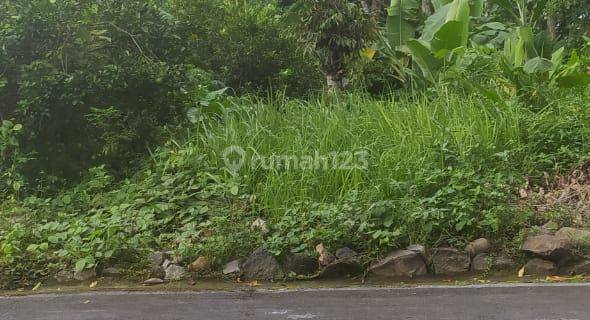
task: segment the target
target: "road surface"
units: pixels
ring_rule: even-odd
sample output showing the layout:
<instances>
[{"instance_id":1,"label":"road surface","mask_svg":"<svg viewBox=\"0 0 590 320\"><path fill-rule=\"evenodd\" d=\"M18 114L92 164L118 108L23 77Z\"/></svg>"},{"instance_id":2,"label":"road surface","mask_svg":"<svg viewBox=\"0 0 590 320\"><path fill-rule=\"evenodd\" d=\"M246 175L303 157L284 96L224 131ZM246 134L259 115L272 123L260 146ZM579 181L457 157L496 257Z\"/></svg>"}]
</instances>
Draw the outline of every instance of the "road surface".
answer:
<instances>
[{"instance_id":1,"label":"road surface","mask_svg":"<svg viewBox=\"0 0 590 320\"><path fill-rule=\"evenodd\" d=\"M590 285L581 284L577 285L534 285L470 287L426 287L406 289L360 289L236 292L170 293L137 293L123 292L89 293L66 295L42 295L23 297L0 297L0 319L5 320L21 319L25 320L44 319L69 320L78 319L108 319L127 320L160 319L183 320L232 320L236 319L287 320L312 319L357 320L367 319L450 320L582 320L590 319Z\"/></svg>"}]
</instances>

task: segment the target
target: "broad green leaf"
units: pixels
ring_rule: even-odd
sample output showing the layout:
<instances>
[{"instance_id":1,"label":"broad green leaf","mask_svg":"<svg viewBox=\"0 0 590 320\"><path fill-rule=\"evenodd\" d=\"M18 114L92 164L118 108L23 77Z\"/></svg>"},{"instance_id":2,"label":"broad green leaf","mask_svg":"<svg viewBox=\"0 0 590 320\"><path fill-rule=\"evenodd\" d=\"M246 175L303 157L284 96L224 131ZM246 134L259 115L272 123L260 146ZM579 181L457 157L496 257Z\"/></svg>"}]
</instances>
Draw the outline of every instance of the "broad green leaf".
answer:
<instances>
[{"instance_id":1,"label":"broad green leaf","mask_svg":"<svg viewBox=\"0 0 590 320\"><path fill-rule=\"evenodd\" d=\"M393 0L388 10L388 15L386 24L387 28L387 35L390 45L397 47L404 45L407 41L415 36L418 25L418 18L419 4L418 0Z\"/></svg>"},{"instance_id":2,"label":"broad green leaf","mask_svg":"<svg viewBox=\"0 0 590 320\"><path fill-rule=\"evenodd\" d=\"M440 51L452 51L457 48L464 46L463 41L461 34L464 26L462 22L456 21L450 21L445 23L435 35L431 43L431 51L436 55L434 56L440 57L438 53Z\"/></svg>"},{"instance_id":3,"label":"broad green leaf","mask_svg":"<svg viewBox=\"0 0 590 320\"><path fill-rule=\"evenodd\" d=\"M562 64L563 60L564 52L565 48L563 47L560 48L553 52L551 61L552 61L555 66L558 66Z\"/></svg>"},{"instance_id":4,"label":"broad green leaf","mask_svg":"<svg viewBox=\"0 0 590 320\"><path fill-rule=\"evenodd\" d=\"M534 57L536 58L531 59L524 64L523 68L524 72L528 73L529 74L542 74L550 71L554 68L554 64L549 60L544 58L538 57Z\"/></svg>"},{"instance_id":5,"label":"broad green leaf","mask_svg":"<svg viewBox=\"0 0 590 320\"><path fill-rule=\"evenodd\" d=\"M484 0L472 0L470 7L470 13L472 17L481 17L483 13L484 7Z\"/></svg>"},{"instance_id":6,"label":"broad green leaf","mask_svg":"<svg viewBox=\"0 0 590 320\"><path fill-rule=\"evenodd\" d=\"M75 265L75 269L78 271L83 271L86 267L86 259L81 259L77 261Z\"/></svg>"},{"instance_id":7,"label":"broad green leaf","mask_svg":"<svg viewBox=\"0 0 590 320\"><path fill-rule=\"evenodd\" d=\"M446 22L453 21L457 21L461 23L460 33L457 35L461 37L461 42L463 46L466 46L468 42L469 33L470 13L469 0L454 0L450 7L446 18Z\"/></svg>"},{"instance_id":8,"label":"broad green leaf","mask_svg":"<svg viewBox=\"0 0 590 320\"><path fill-rule=\"evenodd\" d=\"M433 39L434 35L442 26L446 22L446 18L450 9L451 4L447 4L439 9L425 21L424 30L423 28L422 34L420 38L421 40L430 41Z\"/></svg>"},{"instance_id":9,"label":"broad green leaf","mask_svg":"<svg viewBox=\"0 0 590 320\"><path fill-rule=\"evenodd\" d=\"M433 56L430 49L428 48L428 44L420 40L412 39L407 44L412 56L414 62L418 65L426 79L432 82L435 82L435 77L438 72L442 66L442 61L438 59Z\"/></svg>"},{"instance_id":10,"label":"broad green leaf","mask_svg":"<svg viewBox=\"0 0 590 320\"><path fill-rule=\"evenodd\" d=\"M454 0L433 0L431 1L435 9L436 10L437 10L446 5L452 2Z\"/></svg>"}]
</instances>

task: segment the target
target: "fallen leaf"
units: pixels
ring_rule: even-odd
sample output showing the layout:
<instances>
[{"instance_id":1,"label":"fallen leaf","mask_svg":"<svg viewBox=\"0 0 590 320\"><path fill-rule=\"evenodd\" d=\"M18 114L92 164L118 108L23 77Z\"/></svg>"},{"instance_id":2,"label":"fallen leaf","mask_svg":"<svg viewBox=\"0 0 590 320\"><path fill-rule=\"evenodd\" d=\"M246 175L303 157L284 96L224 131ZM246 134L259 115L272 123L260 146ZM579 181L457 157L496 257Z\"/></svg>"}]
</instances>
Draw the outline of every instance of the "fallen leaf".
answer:
<instances>
[{"instance_id":1,"label":"fallen leaf","mask_svg":"<svg viewBox=\"0 0 590 320\"><path fill-rule=\"evenodd\" d=\"M32 291L36 291L41 287L42 283L40 281L38 284L37 283L33 289L32 287Z\"/></svg>"},{"instance_id":2,"label":"fallen leaf","mask_svg":"<svg viewBox=\"0 0 590 320\"><path fill-rule=\"evenodd\" d=\"M94 288L98 285L98 281L96 281L92 282L89 286L90 288Z\"/></svg>"},{"instance_id":3,"label":"fallen leaf","mask_svg":"<svg viewBox=\"0 0 590 320\"><path fill-rule=\"evenodd\" d=\"M86 300L81 303L86 304L90 303L90 300Z\"/></svg>"},{"instance_id":4,"label":"fallen leaf","mask_svg":"<svg viewBox=\"0 0 590 320\"><path fill-rule=\"evenodd\" d=\"M253 282L249 282L248 281L247 286L252 287L256 287L262 285L257 282L259 281L251 281Z\"/></svg>"},{"instance_id":5,"label":"fallen leaf","mask_svg":"<svg viewBox=\"0 0 590 320\"><path fill-rule=\"evenodd\" d=\"M518 272L518 276L519 278L523 278L525 274L525 267L522 267Z\"/></svg>"},{"instance_id":6,"label":"fallen leaf","mask_svg":"<svg viewBox=\"0 0 590 320\"><path fill-rule=\"evenodd\" d=\"M567 277L557 276L547 276L546 279L546 281L556 282L560 282L576 280L581 280L584 278L580 276Z\"/></svg>"}]
</instances>

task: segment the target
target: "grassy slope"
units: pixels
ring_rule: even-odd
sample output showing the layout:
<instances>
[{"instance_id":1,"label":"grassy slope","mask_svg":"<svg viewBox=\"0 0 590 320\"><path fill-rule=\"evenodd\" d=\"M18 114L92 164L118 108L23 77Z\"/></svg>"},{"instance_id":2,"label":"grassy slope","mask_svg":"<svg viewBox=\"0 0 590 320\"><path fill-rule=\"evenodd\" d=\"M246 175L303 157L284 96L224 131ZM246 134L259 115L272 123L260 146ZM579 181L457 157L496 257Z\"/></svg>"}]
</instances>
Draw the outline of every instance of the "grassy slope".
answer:
<instances>
[{"instance_id":1,"label":"grassy slope","mask_svg":"<svg viewBox=\"0 0 590 320\"><path fill-rule=\"evenodd\" d=\"M269 103L241 100L221 119L191 133L183 143L171 143L153 154L152 163L130 180L115 183L100 167L92 170L87 182L56 197L48 199L30 198L24 201L3 203L0 207L0 266L4 271L4 283L27 281L78 263L87 267L102 266L123 260L140 261L150 249L168 248L177 250L188 258L205 254L218 263L243 255L256 246L263 244L278 254L312 251L315 244L323 242L328 246L349 245L369 256L414 242L435 245L443 243L459 244L480 236L490 236L498 245L509 245L531 218L528 212L516 207L516 188L523 183L523 175L540 176L543 171L570 167L587 156L590 133L590 108L587 95L570 96L539 113L533 113L519 106L496 108L480 98L440 94L434 99L377 101L354 95L338 98L326 97L307 102L279 100ZM231 144L262 155L325 155L331 152L366 150L369 155L367 170L266 170L246 166L235 176L225 170L221 157L225 148ZM270 233L266 235L251 230L250 225L257 217L266 218Z\"/></svg>"}]
</instances>

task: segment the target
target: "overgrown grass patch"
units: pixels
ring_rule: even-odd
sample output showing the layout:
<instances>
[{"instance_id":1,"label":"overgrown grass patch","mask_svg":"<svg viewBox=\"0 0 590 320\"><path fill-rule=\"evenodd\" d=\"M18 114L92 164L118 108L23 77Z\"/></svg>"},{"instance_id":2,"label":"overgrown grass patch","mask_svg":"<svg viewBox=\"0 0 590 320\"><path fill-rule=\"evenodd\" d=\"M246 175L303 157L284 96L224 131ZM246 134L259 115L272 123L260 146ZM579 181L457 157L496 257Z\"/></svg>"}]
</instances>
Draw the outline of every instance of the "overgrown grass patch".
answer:
<instances>
[{"instance_id":1,"label":"overgrown grass patch","mask_svg":"<svg viewBox=\"0 0 590 320\"><path fill-rule=\"evenodd\" d=\"M442 92L435 97L397 98L374 100L355 94L340 97L326 96L307 101L280 99L265 101L240 99L215 118L188 130L152 153L152 158L131 178L118 182L102 167L92 169L84 183L51 197L35 197L5 202L0 205L0 266L3 284L26 284L67 267L99 268L122 263L131 269L142 270L148 251L156 249L172 249L188 259L201 255L209 257L216 265L247 254L261 244L280 256L301 252L312 254L315 245L322 242L328 247L349 246L361 252L368 258L411 243L460 245L477 237L487 236L498 246L512 248L520 232L532 220L530 211L517 206L518 188L523 185L527 175L534 178L570 167L587 157L590 109L586 95L577 95L537 114L516 104L498 108L476 96L459 96ZM222 157L228 146L237 146L246 151L247 157L280 155L297 156L365 151L367 155L366 165L358 168L262 168L246 164L238 171L229 171ZM257 218L265 219L270 233L264 234L250 227Z\"/></svg>"}]
</instances>

